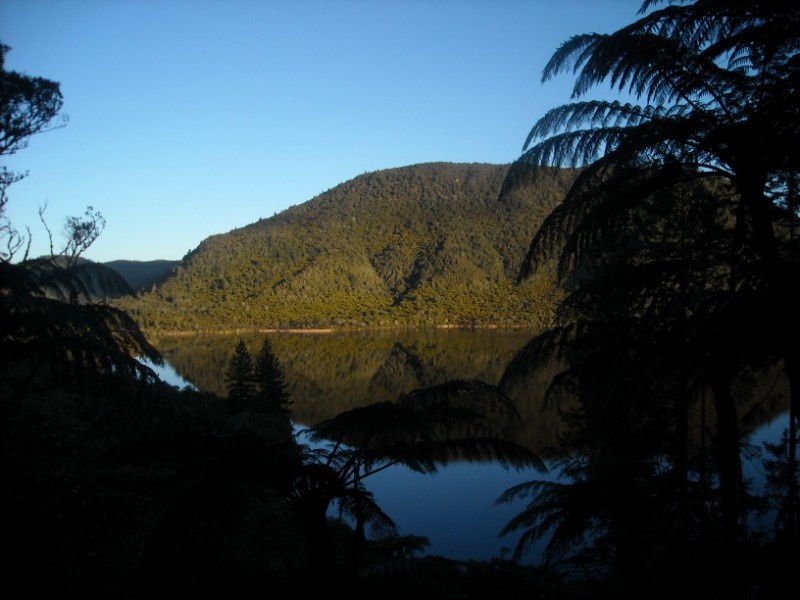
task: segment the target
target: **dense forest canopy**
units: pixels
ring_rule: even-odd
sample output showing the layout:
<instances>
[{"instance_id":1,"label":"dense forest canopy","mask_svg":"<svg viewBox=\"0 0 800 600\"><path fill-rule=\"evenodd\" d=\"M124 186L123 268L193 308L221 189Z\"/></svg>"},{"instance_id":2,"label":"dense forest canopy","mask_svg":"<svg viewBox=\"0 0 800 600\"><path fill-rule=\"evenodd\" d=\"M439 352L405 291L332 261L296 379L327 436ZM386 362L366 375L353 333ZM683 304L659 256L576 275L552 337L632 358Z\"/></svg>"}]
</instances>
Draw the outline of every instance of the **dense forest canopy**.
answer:
<instances>
[{"instance_id":1,"label":"dense forest canopy","mask_svg":"<svg viewBox=\"0 0 800 600\"><path fill-rule=\"evenodd\" d=\"M529 176L521 186L497 200L506 165L434 163L368 173L355 178L268 219L205 240L185 257L173 275L155 290L122 304L144 327L160 329L210 329L275 326L454 324L546 324L559 295L547 272L519 286L515 284L528 243L540 223L561 200L576 174L573 170L543 169Z\"/></svg>"}]
</instances>

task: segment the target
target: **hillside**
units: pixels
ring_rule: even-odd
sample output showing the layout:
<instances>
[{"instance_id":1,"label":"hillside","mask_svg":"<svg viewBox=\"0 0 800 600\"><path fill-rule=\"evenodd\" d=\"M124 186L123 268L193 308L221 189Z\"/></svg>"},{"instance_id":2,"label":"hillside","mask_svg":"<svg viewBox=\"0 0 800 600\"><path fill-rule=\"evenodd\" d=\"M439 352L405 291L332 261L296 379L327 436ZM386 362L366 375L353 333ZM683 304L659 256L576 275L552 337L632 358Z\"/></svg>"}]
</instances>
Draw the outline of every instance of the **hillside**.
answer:
<instances>
[{"instance_id":1,"label":"hillside","mask_svg":"<svg viewBox=\"0 0 800 600\"><path fill-rule=\"evenodd\" d=\"M162 329L218 329L239 327L376 326L467 324L542 324L548 321L559 291L545 275L514 284L535 229L564 195L574 176L574 171L551 169L535 172L526 185L497 200L506 165L430 163L363 174L275 216L229 232L207 238L181 261L174 273L152 292L120 302L144 327Z\"/></svg>"},{"instance_id":2,"label":"hillside","mask_svg":"<svg viewBox=\"0 0 800 600\"><path fill-rule=\"evenodd\" d=\"M133 260L115 260L103 263L106 266L112 269L124 278L134 292L141 291L149 291L153 285L157 285L165 280L169 277L176 265L178 265L178 261L166 260L139 261Z\"/></svg>"}]
</instances>

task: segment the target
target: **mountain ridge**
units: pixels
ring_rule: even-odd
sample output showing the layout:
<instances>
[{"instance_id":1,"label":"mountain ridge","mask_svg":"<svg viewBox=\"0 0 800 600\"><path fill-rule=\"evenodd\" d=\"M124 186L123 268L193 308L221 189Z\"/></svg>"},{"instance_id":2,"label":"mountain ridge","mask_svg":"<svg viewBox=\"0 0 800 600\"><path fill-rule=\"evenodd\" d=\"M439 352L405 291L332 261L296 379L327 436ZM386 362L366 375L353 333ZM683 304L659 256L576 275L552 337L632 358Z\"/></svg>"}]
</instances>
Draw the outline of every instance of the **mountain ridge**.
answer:
<instances>
[{"instance_id":1,"label":"mountain ridge","mask_svg":"<svg viewBox=\"0 0 800 600\"><path fill-rule=\"evenodd\" d=\"M498 199L507 164L424 163L361 174L279 214L205 239L184 257L168 278L152 291L120 302L144 327L158 329L212 329L238 327L389 326L462 324L471 325L545 324L560 292L546 274L515 284L531 238L543 219L562 199L577 172L565 169L538 169L525 184Z\"/></svg>"}]
</instances>

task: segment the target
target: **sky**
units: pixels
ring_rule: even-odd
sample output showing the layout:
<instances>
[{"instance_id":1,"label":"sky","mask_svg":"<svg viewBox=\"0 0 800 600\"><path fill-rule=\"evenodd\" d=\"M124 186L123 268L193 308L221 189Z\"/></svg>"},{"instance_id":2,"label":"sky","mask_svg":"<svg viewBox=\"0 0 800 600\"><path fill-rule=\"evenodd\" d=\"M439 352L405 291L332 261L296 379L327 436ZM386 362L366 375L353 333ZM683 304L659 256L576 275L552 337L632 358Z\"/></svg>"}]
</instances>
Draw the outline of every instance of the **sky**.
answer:
<instances>
[{"instance_id":1,"label":"sky","mask_svg":"<svg viewBox=\"0 0 800 600\"><path fill-rule=\"evenodd\" d=\"M38 222L37 207L47 202L47 220L57 234L66 216L81 213L88 204L101 211L108 224L103 234L84 256L94 260L180 258L209 235L229 231L303 202L340 183L367 171L432 161L506 163L515 159L532 124L547 110L570 100L571 78L566 76L541 84L541 70L558 45L576 33L612 31L634 19L641 0L417 1L301 1L286 2L174 0L100 1L0 0L0 41L12 47L5 68L61 82L67 126L32 138L28 147L5 162L12 169L29 172L27 178L11 187L9 216L18 228L27 224L33 231L32 255L47 251L46 234Z\"/></svg>"}]
</instances>

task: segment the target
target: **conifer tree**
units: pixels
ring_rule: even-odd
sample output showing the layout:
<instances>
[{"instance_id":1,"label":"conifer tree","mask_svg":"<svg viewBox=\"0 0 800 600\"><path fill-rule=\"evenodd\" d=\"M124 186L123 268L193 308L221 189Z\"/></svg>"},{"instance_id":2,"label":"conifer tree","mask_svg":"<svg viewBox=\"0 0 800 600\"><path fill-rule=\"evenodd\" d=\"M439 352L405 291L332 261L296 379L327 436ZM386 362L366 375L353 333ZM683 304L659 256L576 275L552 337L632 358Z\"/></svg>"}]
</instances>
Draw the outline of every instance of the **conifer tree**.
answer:
<instances>
[{"instance_id":1,"label":"conifer tree","mask_svg":"<svg viewBox=\"0 0 800 600\"><path fill-rule=\"evenodd\" d=\"M233 356L230 361L226 375L226 381L228 388L228 406L231 414L238 414L250 405L255 395L253 383L253 368L251 356L244 342L240 340L237 345Z\"/></svg>"},{"instance_id":2,"label":"conifer tree","mask_svg":"<svg viewBox=\"0 0 800 600\"><path fill-rule=\"evenodd\" d=\"M285 388L285 378L280 364L273 352L269 341L266 337L262 347L256 358L254 368L254 376L258 391L257 395L261 408L287 410L292 402Z\"/></svg>"}]
</instances>

